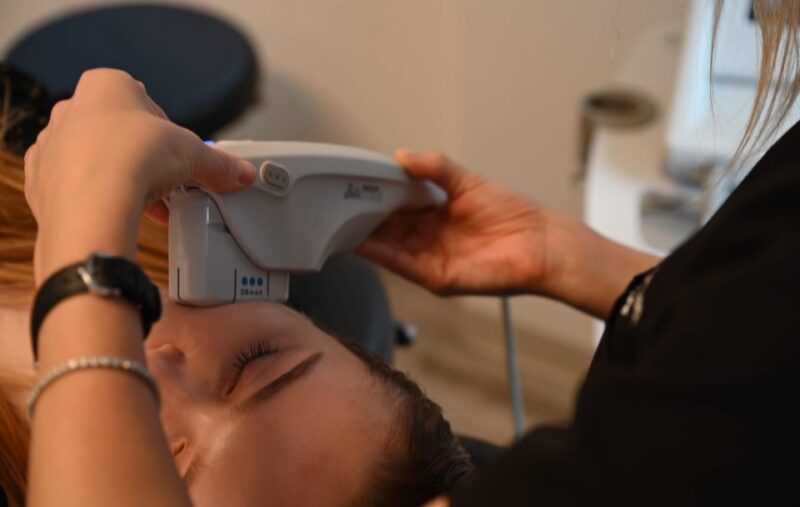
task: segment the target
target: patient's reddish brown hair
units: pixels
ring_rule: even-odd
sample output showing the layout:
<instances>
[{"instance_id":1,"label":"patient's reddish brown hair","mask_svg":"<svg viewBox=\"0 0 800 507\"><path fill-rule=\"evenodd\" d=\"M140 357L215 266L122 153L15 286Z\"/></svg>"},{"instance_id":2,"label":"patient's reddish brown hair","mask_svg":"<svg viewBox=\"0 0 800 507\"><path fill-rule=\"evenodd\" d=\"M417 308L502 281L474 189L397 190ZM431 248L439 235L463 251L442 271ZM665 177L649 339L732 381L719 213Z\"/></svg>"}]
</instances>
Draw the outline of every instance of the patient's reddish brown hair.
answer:
<instances>
[{"instance_id":1,"label":"patient's reddish brown hair","mask_svg":"<svg viewBox=\"0 0 800 507\"><path fill-rule=\"evenodd\" d=\"M0 149L0 288L0 305L7 306L27 305L31 302L34 286L32 261L37 228L36 223L24 196L24 174L22 168L22 160ZM145 217L141 222L138 241L138 262L159 287L166 288L168 283L167 242L167 229Z\"/></svg>"},{"instance_id":2,"label":"patient's reddish brown hair","mask_svg":"<svg viewBox=\"0 0 800 507\"><path fill-rule=\"evenodd\" d=\"M0 486L5 491L10 506L21 507L25 506L26 477L28 458L28 449L30 437L29 428L26 421L16 408L7 398L10 390L26 383L27 379L23 376L5 372L0 372L0 385L2 389L0 393Z\"/></svg>"}]
</instances>

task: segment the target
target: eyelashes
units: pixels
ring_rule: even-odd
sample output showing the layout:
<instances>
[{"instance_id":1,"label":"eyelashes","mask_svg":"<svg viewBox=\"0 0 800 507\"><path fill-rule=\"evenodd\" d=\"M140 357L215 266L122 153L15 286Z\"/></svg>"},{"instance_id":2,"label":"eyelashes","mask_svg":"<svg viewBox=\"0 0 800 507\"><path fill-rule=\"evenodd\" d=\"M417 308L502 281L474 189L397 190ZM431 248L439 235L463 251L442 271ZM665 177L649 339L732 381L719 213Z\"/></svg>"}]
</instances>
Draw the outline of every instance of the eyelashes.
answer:
<instances>
[{"instance_id":1,"label":"eyelashes","mask_svg":"<svg viewBox=\"0 0 800 507\"><path fill-rule=\"evenodd\" d=\"M250 345L249 348L242 349L237 355L232 365L230 378L232 379L230 391L232 391L247 366L253 361L257 359L277 352L277 347L274 342L264 341L259 341Z\"/></svg>"}]
</instances>

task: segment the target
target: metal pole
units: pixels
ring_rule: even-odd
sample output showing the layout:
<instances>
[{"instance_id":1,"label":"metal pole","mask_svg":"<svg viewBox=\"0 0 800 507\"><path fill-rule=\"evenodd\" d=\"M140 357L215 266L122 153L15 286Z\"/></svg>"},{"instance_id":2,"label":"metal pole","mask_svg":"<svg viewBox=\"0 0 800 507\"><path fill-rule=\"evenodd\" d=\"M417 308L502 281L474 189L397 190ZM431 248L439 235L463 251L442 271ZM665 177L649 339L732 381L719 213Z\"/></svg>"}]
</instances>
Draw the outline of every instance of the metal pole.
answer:
<instances>
[{"instance_id":1,"label":"metal pole","mask_svg":"<svg viewBox=\"0 0 800 507\"><path fill-rule=\"evenodd\" d=\"M510 302L508 297L502 297L501 300L505 340L507 372L514 426L515 440L519 440L524 435L526 426L525 417L525 411L516 353L516 343L511 314Z\"/></svg>"}]
</instances>

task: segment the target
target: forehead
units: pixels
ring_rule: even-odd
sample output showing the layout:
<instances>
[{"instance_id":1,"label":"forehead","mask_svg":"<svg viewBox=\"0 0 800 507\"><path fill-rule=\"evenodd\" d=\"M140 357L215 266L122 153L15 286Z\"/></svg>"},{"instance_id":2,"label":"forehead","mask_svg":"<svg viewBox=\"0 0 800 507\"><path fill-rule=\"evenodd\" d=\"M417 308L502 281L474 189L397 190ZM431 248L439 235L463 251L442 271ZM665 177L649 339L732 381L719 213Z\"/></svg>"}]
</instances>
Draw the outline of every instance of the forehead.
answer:
<instances>
[{"instance_id":1,"label":"forehead","mask_svg":"<svg viewBox=\"0 0 800 507\"><path fill-rule=\"evenodd\" d=\"M193 335L200 333L237 332L243 327L251 328L257 326L273 331L300 332L310 332L317 329L309 319L284 305L266 302L255 302L239 303L210 307L190 307L168 300L164 303L162 317L154 328L154 332L178 334L189 333Z\"/></svg>"},{"instance_id":2,"label":"forehead","mask_svg":"<svg viewBox=\"0 0 800 507\"><path fill-rule=\"evenodd\" d=\"M198 316L211 318L223 316L241 316L253 314L263 314L271 317L296 318L305 318L300 314L285 305L266 301L259 301L243 302L214 306L201 307L189 306L178 303L172 300L165 300L163 306L163 317L169 319L178 318L188 316L198 317Z\"/></svg>"}]
</instances>

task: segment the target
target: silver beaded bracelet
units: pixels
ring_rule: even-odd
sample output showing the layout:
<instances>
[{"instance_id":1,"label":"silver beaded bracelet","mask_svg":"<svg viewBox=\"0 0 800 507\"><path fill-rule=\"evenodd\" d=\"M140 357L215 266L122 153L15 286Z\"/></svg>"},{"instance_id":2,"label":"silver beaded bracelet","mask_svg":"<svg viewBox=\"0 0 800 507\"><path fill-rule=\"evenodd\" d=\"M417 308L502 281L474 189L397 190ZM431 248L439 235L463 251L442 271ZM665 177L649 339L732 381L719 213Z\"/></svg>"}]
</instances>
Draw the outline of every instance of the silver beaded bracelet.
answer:
<instances>
[{"instance_id":1,"label":"silver beaded bracelet","mask_svg":"<svg viewBox=\"0 0 800 507\"><path fill-rule=\"evenodd\" d=\"M115 356L90 356L71 359L51 370L40 379L30 392L27 404L28 418L32 420L36 402L44 390L54 382L64 376L72 372L88 369L109 369L123 371L134 375L145 382L155 396L157 404L160 405L160 397L157 384L155 379L144 364L138 361L123 357Z\"/></svg>"}]
</instances>

